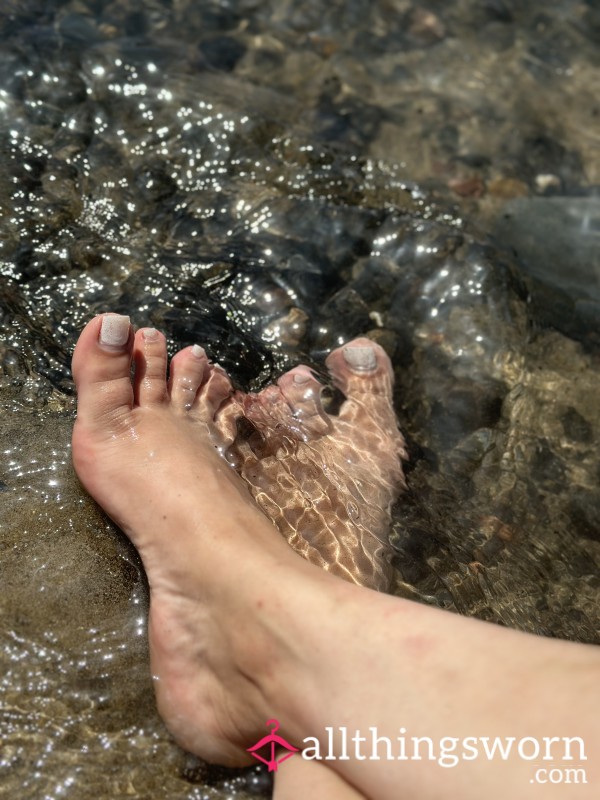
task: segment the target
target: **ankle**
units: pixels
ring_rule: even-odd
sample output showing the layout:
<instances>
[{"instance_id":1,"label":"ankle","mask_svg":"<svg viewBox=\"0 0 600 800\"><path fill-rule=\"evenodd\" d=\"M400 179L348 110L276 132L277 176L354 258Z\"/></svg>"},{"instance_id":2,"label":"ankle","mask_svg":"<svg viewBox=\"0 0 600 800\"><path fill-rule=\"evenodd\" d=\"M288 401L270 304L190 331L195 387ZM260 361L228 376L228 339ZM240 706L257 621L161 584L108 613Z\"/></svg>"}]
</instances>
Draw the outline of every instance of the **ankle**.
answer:
<instances>
[{"instance_id":1,"label":"ankle","mask_svg":"<svg viewBox=\"0 0 600 800\"><path fill-rule=\"evenodd\" d=\"M329 650L331 642L327 617L348 600L346 596L354 587L308 563L286 547L284 555L291 557L275 561L262 574L259 580L248 581L251 587L244 607L229 629L234 631L232 651L239 670L252 678L253 690L251 704L260 735L266 733L265 722L270 719L278 719L282 735L297 746L312 732L316 719L314 705L324 690L320 682L320 659L315 657L317 653Z\"/></svg>"}]
</instances>

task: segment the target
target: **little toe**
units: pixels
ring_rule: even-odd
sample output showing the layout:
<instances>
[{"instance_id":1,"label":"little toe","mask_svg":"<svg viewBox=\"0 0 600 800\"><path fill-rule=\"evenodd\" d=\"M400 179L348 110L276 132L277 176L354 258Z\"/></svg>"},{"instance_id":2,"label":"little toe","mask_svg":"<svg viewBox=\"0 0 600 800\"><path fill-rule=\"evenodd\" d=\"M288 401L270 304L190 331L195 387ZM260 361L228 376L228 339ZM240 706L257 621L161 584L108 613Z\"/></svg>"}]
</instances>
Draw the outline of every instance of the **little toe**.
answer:
<instances>
[{"instance_id":1,"label":"little toe","mask_svg":"<svg viewBox=\"0 0 600 800\"><path fill-rule=\"evenodd\" d=\"M310 369L304 365L300 365L285 373L277 382L282 394L291 408L295 424L304 432L304 439L325 434L331 430L332 426L329 418L322 407L320 396L323 388Z\"/></svg>"},{"instance_id":2,"label":"little toe","mask_svg":"<svg viewBox=\"0 0 600 800\"><path fill-rule=\"evenodd\" d=\"M133 390L130 377L130 371L133 343L134 339L129 317L115 314L104 314L96 317L87 324L80 336L75 349L72 362L72 373L77 388L78 402L77 421L87 425L103 425L107 418L131 410L133 402Z\"/></svg>"},{"instance_id":3,"label":"little toe","mask_svg":"<svg viewBox=\"0 0 600 800\"><path fill-rule=\"evenodd\" d=\"M230 397L234 391L229 377L223 368L217 364L213 364L209 366L209 373L203 390L198 398L200 403L204 404L212 420L222 403Z\"/></svg>"},{"instance_id":4,"label":"little toe","mask_svg":"<svg viewBox=\"0 0 600 800\"><path fill-rule=\"evenodd\" d=\"M166 374L167 358L166 339L158 330L152 328L144 328L136 332L133 352L135 367L134 390L135 401L138 405L145 406L163 403L167 398Z\"/></svg>"},{"instance_id":5,"label":"little toe","mask_svg":"<svg viewBox=\"0 0 600 800\"><path fill-rule=\"evenodd\" d=\"M208 360L204 349L197 345L193 345L178 352L171 361L168 389L172 405L180 411L189 411L193 406L198 390L206 379L209 367Z\"/></svg>"},{"instance_id":6,"label":"little toe","mask_svg":"<svg viewBox=\"0 0 600 800\"><path fill-rule=\"evenodd\" d=\"M238 432L238 422L244 415L244 394L240 392L233 392L232 388L231 396L224 400L219 406L214 414L213 419L214 425L222 445L225 449L234 443ZM227 457L227 453L223 454Z\"/></svg>"},{"instance_id":7,"label":"little toe","mask_svg":"<svg viewBox=\"0 0 600 800\"><path fill-rule=\"evenodd\" d=\"M233 397L234 391L230 378L221 366L207 361L203 382L196 394L190 412L191 418L206 424L210 433L213 444L219 448L223 456L227 459L227 450L233 443L237 434L237 420L242 414L241 404Z\"/></svg>"}]
</instances>

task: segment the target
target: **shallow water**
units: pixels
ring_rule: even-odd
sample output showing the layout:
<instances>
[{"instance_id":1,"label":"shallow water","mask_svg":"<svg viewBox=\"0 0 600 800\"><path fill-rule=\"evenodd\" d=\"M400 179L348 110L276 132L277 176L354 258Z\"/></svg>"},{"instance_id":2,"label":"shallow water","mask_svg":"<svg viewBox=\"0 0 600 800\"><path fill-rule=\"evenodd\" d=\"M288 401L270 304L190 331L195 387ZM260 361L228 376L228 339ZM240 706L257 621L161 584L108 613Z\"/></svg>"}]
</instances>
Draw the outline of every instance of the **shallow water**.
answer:
<instances>
[{"instance_id":1,"label":"shallow water","mask_svg":"<svg viewBox=\"0 0 600 800\"><path fill-rule=\"evenodd\" d=\"M78 331L91 314L109 309L166 330L173 350L198 340L246 388L256 389L300 359L320 369L324 352L353 335L366 332L384 345L397 365L397 411L410 445L409 492L397 506L393 535L399 594L537 633L592 642L600 640L600 509L599 311L600 295L597 101L599 14L595 3L518 4L507 0L414 4L398 0L332 2L132 2L3 2L0 6L0 357L1 364L0 543L0 784L17 797L223 798L269 792L263 774L210 771L173 745L154 711L147 661L145 579L136 553L80 489L70 466L69 439L75 409L68 361Z\"/></svg>"}]
</instances>

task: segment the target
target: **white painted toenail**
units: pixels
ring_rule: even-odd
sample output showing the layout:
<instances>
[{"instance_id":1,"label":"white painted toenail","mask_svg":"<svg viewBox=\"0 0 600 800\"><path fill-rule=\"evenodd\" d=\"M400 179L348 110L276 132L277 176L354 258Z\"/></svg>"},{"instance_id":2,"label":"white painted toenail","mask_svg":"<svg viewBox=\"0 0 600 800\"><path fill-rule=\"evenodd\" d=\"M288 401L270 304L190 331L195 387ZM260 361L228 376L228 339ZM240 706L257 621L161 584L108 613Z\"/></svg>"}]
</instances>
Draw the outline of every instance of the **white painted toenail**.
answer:
<instances>
[{"instance_id":1,"label":"white painted toenail","mask_svg":"<svg viewBox=\"0 0 600 800\"><path fill-rule=\"evenodd\" d=\"M303 384L309 381L310 381L310 376L304 373L295 373L293 379L295 384Z\"/></svg>"},{"instance_id":2,"label":"white painted toenail","mask_svg":"<svg viewBox=\"0 0 600 800\"><path fill-rule=\"evenodd\" d=\"M351 369L358 372L365 372L374 370L377 366L377 361L374 348L370 346L357 345L355 346L348 346L343 349L343 355L346 362Z\"/></svg>"},{"instance_id":3,"label":"white painted toenail","mask_svg":"<svg viewBox=\"0 0 600 800\"><path fill-rule=\"evenodd\" d=\"M193 345L191 351L193 356L200 358L204 357L205 353L204 349L198 345Z\"/></svg>"},{"instance_id":4,"label":"white painted toenail","mask_svg":"<svg viewBox=\"0 0 600 800\"><path fill-rule=\"evenodd\" d=\"M127 344L129 336L130 324L130 320L129 316L111 314L103 317L100 333L100 344L116 347L122 347Z\"/></svg>"},{"instance_id":5,"label":"white painted toenail","mask_svg":"<svg viewBox=\"0 0 600 800\"><path fill-rule=\"evenodd\" d=\"M158 330L154 328L144 328L142 331L143 338L149 341L157 339L159 334Z\"/></svg>"}]
</instances>

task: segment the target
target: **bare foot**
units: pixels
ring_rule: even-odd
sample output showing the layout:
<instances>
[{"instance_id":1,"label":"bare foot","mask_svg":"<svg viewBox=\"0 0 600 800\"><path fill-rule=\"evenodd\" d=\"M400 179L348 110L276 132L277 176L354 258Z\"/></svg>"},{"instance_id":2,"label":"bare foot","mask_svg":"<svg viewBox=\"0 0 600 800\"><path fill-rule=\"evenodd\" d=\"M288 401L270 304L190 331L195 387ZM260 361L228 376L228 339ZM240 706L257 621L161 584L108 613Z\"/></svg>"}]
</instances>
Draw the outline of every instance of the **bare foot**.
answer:
<instances>
[{"instance_id":1,"label":"bare foot","mask_svg":"<svg viewBox=\"0 0 600 800\"><path fill-rule=\"evenodd\" d=\"M268 696L263 685L275 682L269 672L273 641L284 641L283 633L269 628L269 619L256 624L265 594L285 584L284 576L293 574L300 603L303 570L309 571L314 591L313 568L296 557L261 511L238 476L220 456L235 439L234 417L241 404L268 445L287 443L295 455L284 458L275 491L257 491L257 482L276 475L273 454L241 454L238 467L267 511L266 499L285 499L285 475L290 475L292 495L300 488L311 502L307 520L343 519L344 542L338 564L351 571L353 561L365 575L384 574L372 568L380 563L376 538L366 539L368 520L378 513L374 505L360 501L371 485L384 506L383 521L402 480L396 453L402 445L390 407L391 370L383 352L359 341L353 372L340 349L328 360L334 378L350 397L337 420L330 419L319 410L317 386L305 367L293 370L279 381L280 393L288 392L292 407L281 407L281 430L273 434L273 403L266 412L266 394L231 399L231 384L222 370L209 364L202 348L188 347L174 356L166 382L166 343L160 332L145 328L134 335L127 318L107 314L91 321L82 332L73 357L73 372L78 392L78 414L73 436L73 460L82 484L137 546L146 569L151 592L149 634L151 659L159 711L180 745L210 761L234 765L247 763L245 748L257 738L272 710L276 689ZM277 523L297 532L305 509L298 515L292 502L284 505ZM381 451L364 470L354 454L353 443L364 457L371 441ZM307 554L319 553L320 543L306 537ZM327 492L324 496L316 469L327 475ZM349 471L339 470L339 461L349 462ZM240 621L252 628L252 636L240 628ZM297 651L291 660L301 661L305 654ZM367 485L366 474L375 475L375 483ZM384 429L389 419L392 433ZM132 357L136 368L131 379ZM374 411L366 411L372 399Z\"/></svg>"},{"instance_id":2,"label":"bare foot","mask_svg":"<svg viewBox=\"0 0 600 800\"><path fill-rule=\"evenodd\" d=\"M294 549L314 564L351 582L380 590L388 590L391 576L388 539L392 505L405 485L400 459L407 457L404 440L398 429L392 402L393 371L389 359L381 347L366 338L359 338L331 353L326 362L335 384L346 398L337 415L326 415L320 400L322 387L307 366L298 366L281 377L275 386L270 386L257 395L237 395L232 401L239 415L253 424L250 432L247 427L228 454L259 505Z\"/></svg>"}]
</instances>

